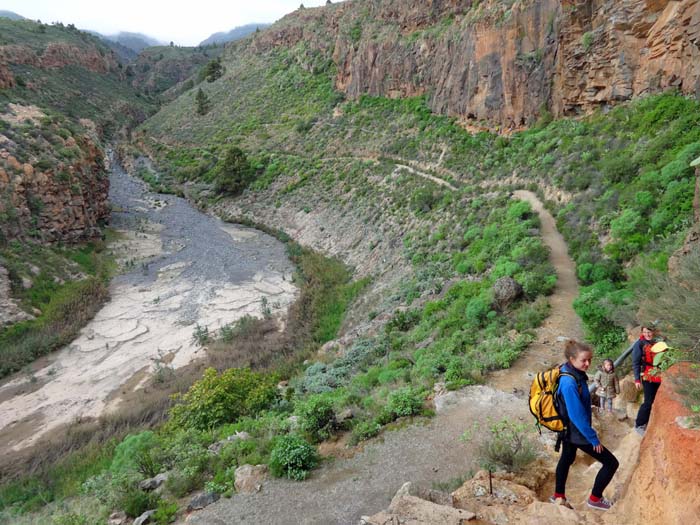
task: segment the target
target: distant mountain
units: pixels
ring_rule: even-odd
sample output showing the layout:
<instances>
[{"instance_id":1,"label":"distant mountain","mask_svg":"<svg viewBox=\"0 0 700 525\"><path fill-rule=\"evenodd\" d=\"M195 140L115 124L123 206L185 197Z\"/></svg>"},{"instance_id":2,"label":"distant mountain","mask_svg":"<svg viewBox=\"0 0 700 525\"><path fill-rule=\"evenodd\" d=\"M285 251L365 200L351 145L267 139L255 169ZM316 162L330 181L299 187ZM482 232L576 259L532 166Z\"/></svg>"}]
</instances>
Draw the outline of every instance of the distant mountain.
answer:
<instances>
[{"instance_id":1,"label":"distant mountain","mask_svg":"<svg viewBox=\"0 0 700 525\"><path fill-rule=\"evenodd\" d=\"M0 17L3 17L8 18L12 20L21 20L26 18L22 16L10 11L4 10L0 10Z\"/></svg>"},{"instance_id":2,"label":"distant mountain","mask_svg":"<svg viewBox=\"0 0 700 525\"><path fill-rule=\"evenodd\" d=\"M254 32L258 29L262 30L270 26L272 24L254 23L243 25L244 26L239 26L227 32L218 32L213 34L209 37L201 42L199 46L229 42L242 38Z\"/></svg>"},{"instance_id":3,"label":"distant mountain","mask_svg":"<svg viewBox=\"0 0 700 525\"><path fill-rule=\"evenodd\" d=\"M102 35L107 39L111 41L116 42L138 53L145 48L153 46L163 45L164 43L146 35L139 33L121 32L115 35Z\"/></svg>"}]
</instances>

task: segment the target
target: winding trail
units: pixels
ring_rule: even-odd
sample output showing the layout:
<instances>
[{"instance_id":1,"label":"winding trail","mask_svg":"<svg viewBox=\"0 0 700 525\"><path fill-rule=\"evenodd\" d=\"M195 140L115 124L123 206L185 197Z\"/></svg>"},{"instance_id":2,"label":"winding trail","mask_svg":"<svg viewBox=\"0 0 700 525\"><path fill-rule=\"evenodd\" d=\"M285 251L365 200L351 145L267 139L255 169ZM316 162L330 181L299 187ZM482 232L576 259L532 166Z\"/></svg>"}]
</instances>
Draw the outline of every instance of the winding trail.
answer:
<instances>
[{"instance_id":1,"label":"winding trail","mask_svg":"<svg viewBox=\"0 0 700 525\"><path fill-rule=\"evenodd\" d=\"M493 372L489 381L490 386L506 391L529 392L529 387L533 377L533 373L563 361L562 351L563 347L562 341L569 338L582 340L583 334L580 320L572 307L574 299L578 296L578 285L575 273L575 263L568 254L566 242L556 228L555 220L533 192L522 190L513 193L515 198L529 202L534 210L539 216L541 224L541 234L544 244L550 248L550 261L556 271L557 283L553 292L549 298L551 309L550 314L536 333L536 339L516 362L508 369Z\"/></svg>"}]
</instances>

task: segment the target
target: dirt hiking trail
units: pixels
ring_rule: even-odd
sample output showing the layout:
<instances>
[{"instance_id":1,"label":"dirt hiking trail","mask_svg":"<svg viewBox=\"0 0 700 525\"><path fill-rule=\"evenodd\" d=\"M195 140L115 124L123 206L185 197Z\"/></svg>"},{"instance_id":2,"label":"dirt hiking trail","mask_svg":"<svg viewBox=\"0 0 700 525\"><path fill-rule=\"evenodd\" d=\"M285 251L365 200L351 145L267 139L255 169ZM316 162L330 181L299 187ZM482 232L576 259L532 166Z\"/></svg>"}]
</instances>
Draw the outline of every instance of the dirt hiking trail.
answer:
<instances>
[{"instance_id":1,"label":"dirt hiking trail","mask_svg":"<svg viewBox=\"0 0 700 525\"><path fill-rule=\"evenodd\" d=\"M523 392L527 394L534 373L563 361L563 341L570 338L582 340L583 333L580 321L572 306L574 300L578 295L578 285L575 273L575 264L568 254L566 242L556 228L555 220L535 195L531 191L519 190L514 192L514 197L528 202L539 216L541 224L541 234L544 244L550 248L550 260L557 274L557 284L549 300L551 308L550 315L536 332L536 339L519 359L509 369L493 372L489 380L489 385L504 391Z\"/></svg>"}]
</instances>

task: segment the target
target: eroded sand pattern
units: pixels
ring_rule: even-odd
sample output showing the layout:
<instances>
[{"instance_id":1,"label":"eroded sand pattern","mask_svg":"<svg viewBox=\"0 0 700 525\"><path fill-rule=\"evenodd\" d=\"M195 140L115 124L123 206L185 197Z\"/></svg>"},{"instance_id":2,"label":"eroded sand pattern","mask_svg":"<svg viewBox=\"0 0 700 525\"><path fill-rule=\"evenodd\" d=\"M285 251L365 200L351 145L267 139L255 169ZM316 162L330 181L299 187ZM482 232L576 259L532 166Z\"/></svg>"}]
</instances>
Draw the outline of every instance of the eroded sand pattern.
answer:
<instances>
[{"instance_id":1,"label":"eroded sand pattern","mask_svg":"<svg viewBox=\"0 0 700 525\"><path fill-rule=\"evenodd\" d=\"M225 223L196 211L181 198L149 194L141 182L129 178L116 166L110 196L115 205L113 224L123 234L112 246L126 272L114 279L110 289L112 297L72 344L54 354L31 373L19 374L0 386L0 450L23 449L51 430L78 417L96 416L119 405L119 396L109 396L140 372L153 370L157 361L168 355L170 366L177 368L188 364L202 351L192 338L196 326L207 327L210 333L245 315L262 316L263 307L273 313L283 313L295 297L296 289L292 282L292 266L280 242L256 230Z\"/></svg>"}]
</instances>

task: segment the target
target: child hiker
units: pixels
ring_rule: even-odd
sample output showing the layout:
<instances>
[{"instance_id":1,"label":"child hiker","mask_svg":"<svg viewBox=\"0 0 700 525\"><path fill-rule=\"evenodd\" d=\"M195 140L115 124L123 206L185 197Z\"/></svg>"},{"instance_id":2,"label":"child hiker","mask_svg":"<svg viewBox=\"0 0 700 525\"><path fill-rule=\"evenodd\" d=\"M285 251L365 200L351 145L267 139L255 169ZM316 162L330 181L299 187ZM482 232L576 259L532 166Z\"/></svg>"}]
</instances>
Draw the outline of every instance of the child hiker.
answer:
<instances>
[{"instance_id":1,"label":"child hiker","mask_svg":"<svg viewBox=\"0 0 700 525\"><path fill-rule=\"evenodd\" d=\"M565 497L565 487L570 467L574 463L578 449L602 463L602 468L597 473L591 493L586 504L592 508L605 511L611 507L612 503L603 497L603 492L612 479L619 465L618 461L612 453L602 445L595 431L591 426L591 402L587 382L588 378L586 372L590 366L593 354L590 346L570 339L565 345L564 353L566 361L561 370L572 375L561 375L557 395L563 415L569 423L562 442L562 452L556 468L555 492L549 501L572 508Z\"/></svg>"},{"instance_id":2,"label":"child hiker","mask_svg":"<svg viewBox=\"0 0 700 525\"><path fill-rule=\"evenodd\" d=\"M605 359L601 367L596 373L594 377L594 382L597 387L596 393L599 398L599 411L604 412L606 408L608 412L612 413L613 400L620 391L619 381L615 371L614 364L611 359Z\"/></svg>"}]
</instances>

